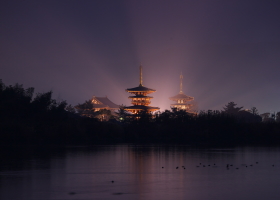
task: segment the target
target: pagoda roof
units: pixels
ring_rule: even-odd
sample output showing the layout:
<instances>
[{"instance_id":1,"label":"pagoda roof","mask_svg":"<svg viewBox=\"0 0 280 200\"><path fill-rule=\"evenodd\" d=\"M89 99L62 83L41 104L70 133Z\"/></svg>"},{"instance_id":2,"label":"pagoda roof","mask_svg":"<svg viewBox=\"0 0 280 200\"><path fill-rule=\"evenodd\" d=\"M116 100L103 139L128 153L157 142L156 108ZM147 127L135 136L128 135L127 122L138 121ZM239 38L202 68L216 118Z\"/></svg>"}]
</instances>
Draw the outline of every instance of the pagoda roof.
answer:
<instances>
[{"instance_id":1,"label":"pagoda roof","mask_svg":"<svg viewBox=\"0 0 280 200\"><path fill-rule=\"evenodd\" d=\"M93 104L93 107L96 108L104 108L102 107L106 108L115 109L119 109L119 105L118 105L114 103L106 97L96 97L94 96L92 100L94 99L98 101L99 102L101 103L99 104Z\"/></svg>"},{"instance_id":2,"label":"pagoda roof","mask_svg":"<svg viewBox=\"0 0 280 200\"><path fill-rule=\"evenodd\" d=\"M169 104L172 105L192 105L194 104L186 103L177 103L173 104Z\"/></svg>"},{"instance_id":3,"label":"pagoda roof","mask_svg":"<svg viewBox=\"0 0 280 200\"><path fill-rule=\"evenodd\" d=\"M126 89L127 92L150 92L148 93L156 92L156 90L150 88L144 87L144 86L140 84L138 87L130 88Z\"/></svg>"},{"instance_id":4,"label":"pagoda roof","mask_svg":"<svg viewBox=\"0 0 280 200\"><path fill-rule=\"evenodd\" d=\"M186 99L192 101L190 100L194 100L194 97L192 97L188 96L183 93L180 93L174 96L169 98L171 100Z\"/></svg>"},{"instance_id":5,"label":"pagoda roof","mask_svg":"<svg viewBox=\"0 0 280 200\"><path fill-rule=\"evenodd\" d=\"M154 98L151 96L137 95L135 96L130 96L127 98Z\"/></svg>"},{"instance_id":6,"label":"pagoda roof","mask_svg":"<svg viewBox=\"0 0 280 200\"><path fill-rule=\"evenodd\" d=\"M181 104L177 103L179 104L171 104L169 105L174 107L175 106L184 106L182 105L189 106L193 106L193 104Z\"/></svg>"},{"instance_id":7,"label":"pagoda roof","mask_svg":"<svg viewBox=\"0 0 280 200\"><path fill-rule=\"evenodd\" d=\"M158 110L161 108L157 107L146 106L140 105L135 105L133 106L129 106L124 108L126 109L141 110Z\"/></svg>"}]
</instances>

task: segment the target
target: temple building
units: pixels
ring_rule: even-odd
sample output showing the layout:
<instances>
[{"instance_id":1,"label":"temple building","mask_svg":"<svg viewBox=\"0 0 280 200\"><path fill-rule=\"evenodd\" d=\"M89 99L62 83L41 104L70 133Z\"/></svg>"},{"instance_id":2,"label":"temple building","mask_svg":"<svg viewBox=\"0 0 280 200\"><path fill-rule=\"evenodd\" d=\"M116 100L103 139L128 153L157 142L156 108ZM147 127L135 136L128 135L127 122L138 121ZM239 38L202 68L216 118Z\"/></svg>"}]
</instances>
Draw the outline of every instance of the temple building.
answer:
<instances>
[{"instance_id":1,"label":"temple building","mask_svg":"<svg viewBox=\"0 0 280 200\"><path fill-rule=\"evenodd\" d=\"M97 97L93 96L92 98L88 100L81 104L76 105L75 107L80 116L93 118L97 118L101 121L107 121L113 117L116 116L116 111L118 110L120 106L118 105L117 105L108 99L107 96L103 97Z\"/></svg>"},{"instance_id":2,"label":"temple building","mask_svg":"<svg viewBox=\"0 0 280 200\"><path fill-rule=\"evenodd\" d=\"M131 99L131 104L132 102L133 106L125 107L125 109L133 114L136 114L142 111L153 112L159 110L159 107L152 107L148 105L151 103L152 96L146 96L149 94L156 92L156 90L148 88L143 86L142 75L142 65L140 65L140 83L138 87L130 88L126 89L126 91L136 96L130 96L127 98Z\"/></svg>"},{"instance_id":3,"label":"temple building","mask_svg":"<svg viewBox=\"0 0 280 200\"><path fill-rule=\"evenodd\" d=\"M183 93L183 86L182 82L183 80L183 76L181 73L180 78L180 90L179 94L178 94L174 96L169 98L171 100L177 102L173 104L171 104L171 108L176 108L180 110L184 110L188 112L192 113L191 108L193 105L187 102L194 100L194 97L192 97L188 96Z\"/></svg>"},{"instance_id":4,"label":"temple building","mask_svg":"<svg viewBox=\"0 0 280 200\"><path fill-rule=\"evenodd\" d=\"M108 96L102 97L97 97L93 96L91 100L92 105L93 103L93 108L96 112L97 111L104 109L108 110L115 111L119 109L119 105L118 105L114 103L110 100L106 97Z\"/></svg>"}]
</instances>

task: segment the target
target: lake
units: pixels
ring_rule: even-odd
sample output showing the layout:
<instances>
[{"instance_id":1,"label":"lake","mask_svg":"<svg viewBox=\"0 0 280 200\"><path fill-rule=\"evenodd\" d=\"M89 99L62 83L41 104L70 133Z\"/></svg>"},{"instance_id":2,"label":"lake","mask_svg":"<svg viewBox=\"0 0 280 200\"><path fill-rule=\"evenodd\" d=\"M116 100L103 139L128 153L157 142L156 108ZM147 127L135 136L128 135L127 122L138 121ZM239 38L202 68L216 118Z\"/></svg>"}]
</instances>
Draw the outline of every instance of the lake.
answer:
<instances>
[{"instance_id":1,"label":"lake","mask_svg":"<svg viewBox=\"0 0 280 200\"><path fill-rule=\"evenodd\" d=\"M66 200L78 199L85 200L92 199L101 200L112 199L116 200L121 199L154 200L154 199L167 200L173 199L180 200L207 200L211 199L218 200L235 200L239 199L256 200L262 200L266 199L273 200L280 200L280 147L258 147L202 148L177 145L103 145L105 146L83 147L49 148L1 148L0 181L0 200Z\"/></svg>"}]
</instances>

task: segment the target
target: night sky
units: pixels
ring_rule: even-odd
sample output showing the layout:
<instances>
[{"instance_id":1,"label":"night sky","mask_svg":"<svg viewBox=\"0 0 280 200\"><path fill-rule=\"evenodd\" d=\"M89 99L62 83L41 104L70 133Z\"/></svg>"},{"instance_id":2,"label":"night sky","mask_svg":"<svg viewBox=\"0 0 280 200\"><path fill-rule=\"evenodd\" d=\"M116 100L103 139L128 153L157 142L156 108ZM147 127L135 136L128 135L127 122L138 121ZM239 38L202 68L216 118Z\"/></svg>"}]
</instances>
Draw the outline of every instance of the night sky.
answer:
<instances>
[{"instance_id":1,"label":"night sky","mask_svg":"<svg viewBox=\"0 0 280 200\"><path fill-rule=\"evenodd\" d=\"M159 106L161 110L168 109L172 102L168 98L175 95L179 92L179 78L181 71L184 77L183 84L183 90L185 94L194 97L200 110L216 109L221 110L225 104L232 101L245 108L257 107L260 113L280 111L280 11L280 1L258 0L162 0L103 0L81 1L66 0L52 1L25 1L1 0L0 7L0 78L7 85L21 83L25 87L35 87L35 92L42 92L53 91L53 98L60 100L67 100L68 104L76 105L89 99L93 96L106 96L117 104L130 105L129 95L124 89L139 86L139 64L143 66L143 85L157 90L150 106Z\"/></svg>"}]
</instances>

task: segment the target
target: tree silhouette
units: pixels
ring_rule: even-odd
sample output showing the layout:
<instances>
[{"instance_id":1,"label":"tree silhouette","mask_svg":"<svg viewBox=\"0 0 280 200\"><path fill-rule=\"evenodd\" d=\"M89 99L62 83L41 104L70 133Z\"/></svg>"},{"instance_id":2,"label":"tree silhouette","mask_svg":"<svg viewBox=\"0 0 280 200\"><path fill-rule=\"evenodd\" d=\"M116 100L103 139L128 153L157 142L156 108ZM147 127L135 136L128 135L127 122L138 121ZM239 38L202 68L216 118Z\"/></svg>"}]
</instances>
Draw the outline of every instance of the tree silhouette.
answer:
<instances>
[{"instance_id":1,"label":"tree silhouette","mask_svg":"<svg viewBox=\"0 0 280 200\"><path fill-rule=\"evenodd\" d=\"M280 120L280 112L277 112L276 115L276 122L278 122L279 124Z\"/></svg>"},{"instance_id":2,"label":"tree silhouette","mask_svg":"<svg viewBox=\"0 0 280 200\"><path fill-rule=\"evenodd\" d=\"M223 107L225 113L234 115L238 113L243 107L236 107L237 103L236 105L234 102L230 102L226 105L225 105L224 109Z\"/></svg>"},{"instance_id":3,"label":"tree silhouette","mask_svg":"<svg viewBox=\"0 0 280 200\"><path fill-rule=\"evenodd\" d=\"M56 101L52 99L52 91L48 91L50 92L42 93L37 93L36 97L34 99L31 104L32 107L34 112L38 113L42 112L46 112L50 110L51 110L52 107L56 105L53 104L56 104Z\"/></svg>"},{"instance_id":4,"label":"tree silhouette","mask_svg":"<svg viewBox=\"0 0 280 200\"><path fill-rule=\"evenodd\" d=\"M129 117L130 115L126 109L125 111L125 106L123 105L121 105L118 110L117 113L118 117L121 122L127 122L129 121Z\"/></svg>"},{"instance_id":5,"label":"tree silhouette","mask_svg":"<svg viewBox=\"0 0 280 200\"><path fill-rule=\"evenodd\" d=\"M251 113L254 115L259 115L258 111L256 107L252 107L250 110L250 114Z\"/></svg>"},{"instance_id":6,"label":"tree silhouette","mask_svg":"<svg viewBox=\"0 0 280 200\"><path fill-rule=\"evenodd\" d=\"M96 116L95 109L94 111L93 105L91 101L92 100L86 100L83 104L79 104L75 106L76 110L77 110L79 115L93 118Z\"/></svg>"},{"instance_id":7,"label":"tree silhouette","mask_svg":"<svg viewBox=\"0 0 280 200\"><path fill-rule=\"evenodd\" d=\"M75 107L74 107L70 104L68 104L65 109L67 111L74 114L76 113L76 111Z\"/></svg>"},{"instance_id":8,"label":"tree silhouette","mask_svg":"<svg viewBox=\"0 0 280 200\"><path fill-rule=\"evenodd\" d=\"M32 100L33 95L34 91L34 88L30 88L24 89L22 85L18 84L7 86L0 80L0 115L3 114L3 117L14 116L25 116L29 114L30 103Z\"/></svg>"},{"instance_id":9,"label":"tree silhouette","mask_svg":"<svg viewBox=\"0 0 280 200\"><path fill-rule=\"evenodd\" d=\"M96 117L101 121L107 121L112 118L113 118L113 116L110 110L104 109L100 109L100 110L95 112L95 117Z\"/></svg>"}]
</instances>

